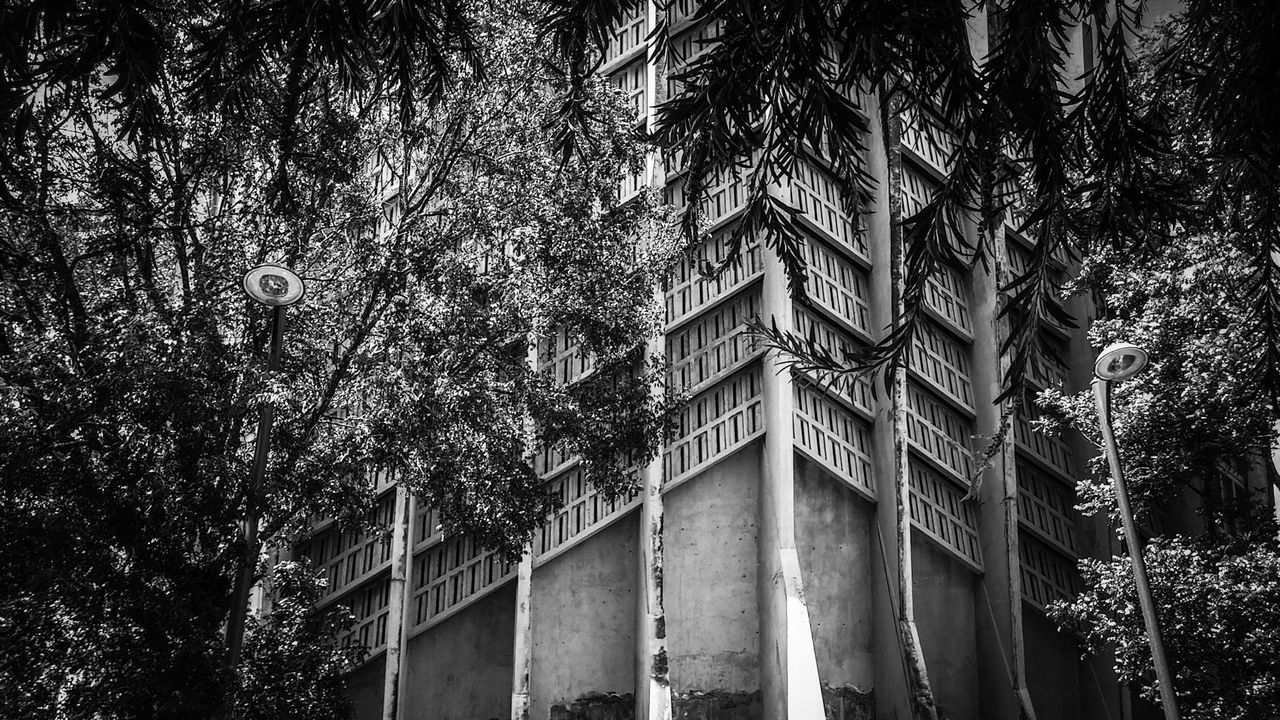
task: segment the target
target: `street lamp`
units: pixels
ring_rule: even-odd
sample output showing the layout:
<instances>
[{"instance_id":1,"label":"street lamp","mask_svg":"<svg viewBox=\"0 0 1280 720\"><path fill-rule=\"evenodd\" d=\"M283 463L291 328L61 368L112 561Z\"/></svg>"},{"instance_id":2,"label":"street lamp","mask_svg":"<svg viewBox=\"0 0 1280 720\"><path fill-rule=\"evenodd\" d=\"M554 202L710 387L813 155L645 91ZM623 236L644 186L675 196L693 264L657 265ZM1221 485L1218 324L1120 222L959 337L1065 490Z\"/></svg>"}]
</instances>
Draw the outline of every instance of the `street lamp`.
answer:
<instances>
[{"instance_id":1,"label":"street lamp","mask_svg":"<svg viewBox=\"0 0 1280 720\"><path fill-rule=\"evenodd\" d=\"M258 530L259 526L258 499L263 482L269 451L270 436L275 410L269 402L264 402L259 408L254 460L247 494L245 516L242 522L242 534L245 547L245 558L236 579L227 631L227 668L232 671L239 663L247 618L249 597L253 582L253 574L259 552ZM300 301L305 293L305 285L299 276L286 267L265 263L250 270L243 277L243 289L253 301L272 308L271 336L267 370L272 373L278 368L283 340L286 307Z\"/></svg>"},{"instance_id":2,"label":"street lamp","mask_svg":"<svg viewBox=\"0 0 1280 720\"><path fill-rule=\"evenodd\" d=\"M1113 481L1138 595L1155 667L1162 707L1166 720L1179 720L1179 710L1155 608L1149 585L1139 537L1130 506L1117 447L1110 421L1111 382L1121 382L1139 373L1148 363L1148 354L1143 348L1127 343L1115 343L1105 348L1098 356L1094 366L1094 378L1092 385L1104 445Z\"/></svg>"}]
</instances>

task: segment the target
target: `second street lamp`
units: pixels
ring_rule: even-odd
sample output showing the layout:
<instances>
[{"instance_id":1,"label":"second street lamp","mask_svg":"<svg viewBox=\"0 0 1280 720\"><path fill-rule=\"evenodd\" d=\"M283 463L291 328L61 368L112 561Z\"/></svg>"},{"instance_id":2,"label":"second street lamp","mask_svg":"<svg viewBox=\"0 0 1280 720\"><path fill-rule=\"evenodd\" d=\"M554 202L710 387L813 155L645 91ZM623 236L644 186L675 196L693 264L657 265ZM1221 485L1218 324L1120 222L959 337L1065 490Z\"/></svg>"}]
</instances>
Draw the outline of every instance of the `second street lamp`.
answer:
<instances>
[{"instance_id":1,"label":"second street lamp","mask_svg":"<svg viewBox=\"0 0 1280 720\"><path fill-rule=\"evenodd\" d=\"M227 627L227 646L226 667L233 672L239 663L247 618L249 597L260 548L258 537L259 515L258 503L268 458L274 410L269 401L260 405L253 464L246 496L246 507L242 527L245 557L237 575L232 595L232 604ZM292 270L278 265L266 264L250 269L243 278L243 287L247 295L254 301L272 308L271 335L267 369L269 374L278 368L282 347L286 307L300 301L305 293L305 284Z\"/></svg>"},{"instance_id":2,"label":"second street lamp","mask_svg":"<svg viewBox=\"0 0 1280 720\"><path fill-rule=\"evenodd\" d=\"M1119 382L1131 378L1142 370L1149 360L1146 350L1131 344L1117 343L1109 346L1100 353L1095 363L1092 386L1104 447L1112 477L1137 591L1153 659L1161 700L1161 704L1166 720L1179 720L1180 716L1173 686L1173 678L1166 656L1155 606L1148 581L1141 543L1130 505L1117 446L1111 426L1111 382Z\"/></svg>"}]
</instances>

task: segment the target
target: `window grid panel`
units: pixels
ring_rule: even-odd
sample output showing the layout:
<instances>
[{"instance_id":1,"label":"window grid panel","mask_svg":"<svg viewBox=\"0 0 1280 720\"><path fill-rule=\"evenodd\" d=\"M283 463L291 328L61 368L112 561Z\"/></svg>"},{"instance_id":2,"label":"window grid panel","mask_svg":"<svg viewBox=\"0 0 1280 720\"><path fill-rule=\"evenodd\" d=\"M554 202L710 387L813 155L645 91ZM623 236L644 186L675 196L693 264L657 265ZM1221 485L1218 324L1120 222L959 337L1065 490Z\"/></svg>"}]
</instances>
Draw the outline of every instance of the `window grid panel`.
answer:
<instances>
[{"instance_id":1,"label":"window grid panel","mask_svg":"<svg viewBox=\"0 0 1280 720\"><path fill-rule=\"evenodd\" d=\"M870 498L875 498L871 460L872 444L868 424L807 382L795 381L793 385L795 404L793 428L795 442L806 454L834 475L857 488Z\"/></svg>"},{"instance_id":2,"label":"window grid panel","mask_svg":"<svg viewBox=\"0 0 1280 720\"><path fill-rule=\"evenodd\" d=\"M926 306L947 320L966 336L972 332L969 305L966 299L965 282L955 270L949 267L942 267L936 269L926 284L924 301Z\"/></svg>"},{"instance_id":3,"label":"window grid panel","mask_svg":"<svg viewBox=\"0 0 1280 720\"><path fill-rule=\"evenodd\" d=\"M1028 392L1020 409L1014 415L1015 447L1060 473L1068 482L1074 482L1077 475L1074 458L1069 444L1059 433L1049 434L1037 431L1032 427L1032 423L1040 417L1040 412L1034 401L1034 395Z\"/></svg>"},{"instance_id":4,"label":"window grid panel","mask_svg":"<svg viewBox=\"0 0 1280 720\"><path fill-rule=\"evenodd\" d=\"M763 432L761 367L757 364L695 398L681 411L678 423L678 439L670 444L664 455L664 475L668 482L688 475L744 446Z\"/></svg>"},{"instance_id":5,"label":"window grid panel","mask_svg":"<svg viewBox=\"0 0 1280 720\"><path fill-rule=\"evenodd\" d=\"M668 22L671 27L675 27L680 23L690 20L696 13L704 0L675 0L667 6Z\"/></svg>"},{"instance_id":6,"label":"window grid panel","mask_svg":"<svg viewBox=\"0 0 1280 720\"><path fill-rule=\"evenodd\" d=\"M416 506L413 528L413 551L416 552L431 544L438 542L442 539L441 517L439 511L435 508L427 506L419 501Z\"/></svg>"},{"instance_id":7,"label":"window grid panel","mask_svg":"<svg viewBox=\"0 0 1280 720\"><path fill-rule=\"evenodd\" d=\"M594 366L594 359L579 350L576 340L571 336L567 328L554 329L549 336L538 339L538 363L539 371L546 371L550 369L557 384L566 385L578 380L590 372Z\"/></svg>"},{"instance_id":8,"label":"window grid panel","mask_svg":"<svg viewBox=\"0 0 1280 720\"><path fill-rule=\"evenodd\" d=\"M534 468L539 477L546 478L558 473L566 467L576 461L576 456L571 455L563 446L555 445L543 448L534 458Z\"/></svg>"},{"instance_id":9,"label":"window grid panel","mask_svg":"<svg viewBox=\"0 0 1280 720\"><path fill-rule=\"evenodd\" d=\"M1054 601L1074 599L1079 589L1079 581L1074 561L1064 556L1029 532L1019 531L1019 541L1020 572L1023 598L1042 612Z\"/></svg>"},{"instance_id":10,"label":"window grid panel","mask_svg":"<svg viewBox=\"0 0 1280 720\"><path fill-rule=\"evenodd\" d=\"M1019 505L1019 517L1025 525L1039 532L1044 539L1061 552L1071 557L1078 557L1078 547L1075 534L1074 493L1060 481L1041 472L1025 461L1018 461L1016 465Z\"/></svg>"},{"instance_id":11,"label":"window grid panel","mask_svg":"<svg viewBox=\"0 0 1280 720\"><path fill-rule=\"evenodd\" d=\"M414 557L412 576L414 588L410 607L413 608L412 627L422 626L481 597L514 572L517 564L504 561L493 551L485 551L469 536L454 536L446 539Z\"/></svg>"},{"instance_id":12,"label":"window grid panel","mask_svg":"<svg viewBox=\"0 0 1280 720\"><path fill-rule=\"evenodd\" d=\"M648 102L646 90L646 81L648 69L647 58L643 56L613 72L610 77L611 81L623 91L635 112L634 116L638 122L647 116Z\"/></svg>"},{"instance_id":13,"label":"window grid panel","mask_svg":"<svg viewBox=\"0 0 1280 720\"><path fill-rule=\"evenodd\" d=\"M648 185L644 169L637 172L624 171L622 178L619 184L619 204L622 204L636 196Z\"/></svg>"},{"instance_id":14,"label":"window grid panel","mask_svg":"<svg viewBox=\"0 0 1280 720\"><path fill-rule=\"evenodd\" d=\"M805 256L809 278L806 288L810 297L814 302L869 336L871 335L869 317L869 299L868 284L865 273L830 250L821 242L813 238L805 238Z\"/></svg>"},{"instance_id":15,"label":"window grid panel","mask_svg":"<svg viewBox=\"0 0 1280 720\"><path fill-rule=\"evenodd\" d=\"M935 193L936 187L935 183L922 173L904 164L902 168L901 198L902 202L902 217L904 221L920 212ZM948 234L946 238L951 247L958 252L962 251L961 239Z\"/></svg>"},{"instance_id":16,"label":"window grid panel","mask_svg":"<svg viewBox=\"0 0 1280 720\"><path fill-rule=\"evenodd\" d=\"M849 335L814 313L797 305L793 310L796 333L818 343L838 358L846 351L856 348L860 345ZM816 376L805 372L805 377L822 387L824 391L838 396L869 416L874 416L871 381L866 375L842 376L831 383L821 382Z\"/></svg>"},{"instance_id":17,"label":"window grid panel","mask_svg":"<svg viewBox=\"0 0 1280 720\"><path fill-rule=\"evenodd\" d=\"M950 134L944 131L929 113L916 111L905 114L901 137L902 144L909 148L934 168L942 172L946 172L955 147L954 141Z\"/></svg>"},{"instance_id":18,"label":"window grid panel","mask_svg":"<svg viewBox=\"0 0 1280 720\"><path fill-rule=\"evenodd\" d=\"M348 608L356 619L353 626L338 639L342 647L359 646L366 647L371 655L384 649L386 642L386 630L390 592L390 577L386 576L355 590L337 603Z\"/></svg>"},{"instance_id":19,"label":"window grid panel","mask_svg":"<svg viewBox=\"0 0 1280 720\"><path fill-rule=\"evenodd\" d=\"M797 164L789 186L789 201L815 226L833 242L849 251L869 265L870 259L863 226L860 217L845 212L840 184L835 178L819 168L814 162L800 160Z\"/></svg>"},{"instance_id":20,"label":"window grid panel","mask_svg":"<svg viewBox=\"0 0 1280 720\"><path fill-rule=\"evenodd\" d=\"M997 189L997 201L1007 203L1006 209L1005 224L1008 229L1018 233L1020 237L1029 241L1033 239L1020 229L1027 218L1028 209L1025 204L1025 195L1020 186L1019 181L1010 179L1000 184ZM1056 262L1065 267L1068 263L1068 256L1065 247L1059 246L1051 256ZM1018 242L1016 240L1010 244L1011 248ZM1011 264L1016 261L1012 257L1011 251ZM1030 258L1029 252L1023 258Z\"/></svg>"},{"instance_id":21,"label":"window grid panel","mask_svg":"<svg viewBox=\"0 0 1280 720\"><path fill-rule=\"evenodd\" d=\"M561 508L554 512L538 532L536 554L540 556L568 545L588 531L622 516L631 508L636 506L640 498L638 485L628 493L614 498L607 498L597 491L587 480L581 468L576 467L547 483L549 490L560 497L563 504Z\"/></svg>"},{"instance_id":22,"label":"window grid panel","mask_svg":"<svg viewBox=\"0 0 1280 720\"><path fill-rule=\"evenodd\" d=\"M380 498L374 508L367 513L365 521L375 526L373 530L365 533L352 529L342 530L335 524L317 534L299 548L299 555L309 559L317 574L325 577L326 585L319 596L321 601L334 596L344 589L356 586L386 568L390 560L390 538L387 530L391 525L394 513L395 493L391 492Z\"/></svg>"},{"instance_id":23,"label":"window grid panel","mask_svg":"<svg viewBox=\"0 0 1280 720\"><path fill-rule=\"evenodd\" d=\"M760 295L757 290L740 295L666 337L666 354L671 366L668 372L668 380L672 386L688 392L695 392L732 372L759 354L762 349L747 329L747 322L760 314Z\"/></svg>"},{"instance_id":24,"label":"window grid panel","mask_svg":"<svg viewBox=\"0 0 1280 720\"><path fill-rule=\"evenodd\" d=\"M700 211L700 221L701 229L708 229L744 210L749 192L746 182L746 170L739 174L721 173L714 178L706 190ZM678 178L667 185L665 193L667 203L683 211L686 202L684 178Z\"/></svg>"},{"instance_id":25,"label":"window grid panel","mask_svg":"<svg viewBox=\"0 0 1280 720\"><path fill-rule=\"evenodd\" d=\"M1006 241L1008 263L1011 274L1010 280L1023 275L1031 266L1032 252L1021 243L1013 239ZM1061 293L1055 288L1050 296L1058 305L1062 303ZM1063 273L1056 269L1051 272L1051 276L1061 283L1063 279ZM1055 259L1059 259L1060 253L1055 253ZM1064 255L1060 257L1065 259Z\"/></svg>"},{"instance_id":26,"label":"window grid panel","mask_svg":"<svg viewBox=\"0 0 1280 720\"><path fill-rule=\"evenodd\" d=\"M974 410L968 348L952 338L949 334L927 321L918 326L913 336L909 367L919 373L935 389L969 410Z\"/></svg>"},{"instance_id":27,"label":"window grid panel","mask_svg":"<svg viewBox=\"0 0 1280 720\"><path fill-rule=\"evenodd\" d=\"M1016 231L1025 223L1027 217L1023 193L1019 184L1014 178L999 184L997 191L997 200L1006 204L1005 224L1010 228Z\"/></svg>"},{"instance_id":28,"label":"window grid panel","mask_svg":"<svg viewBox=\"0 0 1280 720\"><path fill-rule=\"evenodd\" d=\"M971 506L963 501L965 492L953 482L919 463L909 463L909 508L911 521L917 528L963 560L981 570L982 559L975 515Z\"/></svg>"},{"instance_id":29,"label":"window grid panel","mask_svg":"<svg viewBox=\"0 0 1280 720\"><path fill-rule=\"evenodd\" d=\"M647 18L647 3L640 3L637 7L628 12L610 38L605 51L605 63L610 62L634 50L643 44L648 31Z\"/></svg>"},{"instance_id":30,"label":"window grid panel","mask_svg":"<svg viewBox=\"0 0 1280 720\"><path fill-rule=\"evenodd\" d=\"M753 240L744 246L737 259L726 267L723 273L713 278L703 277L699 271L697 261L685 261L678 264L671 280L670 289L665 293L666 321L669 326L685 319L762 274L763 269L760 244ZM727 255L729 249L724 245L731 231L724 229L715 233L703 243L701 255L714 265L719 265Z\"/></svg>"},{"instance_id":31,"label":"window grid panel","mask_svg":"<svg viewBox=\"0 0 1280 720\"><path fill-rule=\"evenodd\" d=\"M951 410L914 382L909 382L907 386L907 432L909 443L927 457L932 459L954 473L956 480L967 486L971 475L971 455L969 445L972 428L970 423Z\"/></svg>"},{"instance_id":32,"label":"window grid panel","mask_svg":"<svg viewBox=\"0 0 1280 720\"><path fill-rule=\"evenodd\" d=\"M1054 358L1042 351L1034 353L1029 359L1026 373L1028 380L1040 389L1056 389L1068 391L1071 386L1067 369Z\"/></svg>"},{"instance_id":33,"label":"window grid panel","mask_svg":"<svg viewBox=\"0 0 1280 720\"><path fill-rule=\"evenodd\" d=\"M722 31L724 21L716 20L712 22L699 24L673 38L671 44L675 59L672 70L668 75L667 88L667 98L676 97L683 92L685 84L674 77L690 65L699 57L711 50Z\"/></svg>"}]
</instances>

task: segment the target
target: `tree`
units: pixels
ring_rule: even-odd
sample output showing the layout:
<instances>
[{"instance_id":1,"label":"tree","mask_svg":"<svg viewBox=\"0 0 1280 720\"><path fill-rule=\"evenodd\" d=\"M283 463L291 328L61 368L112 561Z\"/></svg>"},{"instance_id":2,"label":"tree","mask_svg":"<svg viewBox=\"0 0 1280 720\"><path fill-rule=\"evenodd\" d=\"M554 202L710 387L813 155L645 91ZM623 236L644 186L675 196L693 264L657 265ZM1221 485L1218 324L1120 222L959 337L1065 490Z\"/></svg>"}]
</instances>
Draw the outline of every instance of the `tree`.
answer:
<instances>
[{"instance_id":1,"label":"tree","mask_svg":"<svg viewBox=\"0 0 1280 720\"><path fill-rule=\"evenodd\" d=\"M1132 81L1137 70L1131 48L1142 25L1142 3L1128 0L1042 2L1023 0L977 3L949 0L901 3L887 0L814 0L690 3L692 23L717 27L715 45L673 76L682 89L659 108L654 138L683 154L690 168L686 233L697 232L696 201L717 174L749 167L751 194L741 232L729 242L738 248L746 232L759 232L784 261L799 294L804 267L787 203L766 197L767 180L794 168L804 142L826 149L840 175L849 209L860 210L870 179L857 169L864 123L851 104L871 96L882 111L881 123L902 111L934 114L955 142L950 171L931 202L902 224L907 251L904 308L885 338L872 349L799 358L806 364L842 375L900 366L906 357L929 277L945 265L966 272L985 266L993 253L989 234L970 246L954 229L961 218L972 217L983 227L997 223L1012 198L998 189L1015 177L1023 187L1027 213L1023 231L1038 247L1026 270L1006 287L1004 311L1014 328L1004 348L1012 354L1003 398L1017 397L1026 362L1040 350L1043 326L1072 322L1049 300L1057 291L1050 260L1061 248L1078 256L1115 248L1139 253L1167 244L1181 225L1194 220L1198 186L1168 179L1172 135L1191 129L1201 136L1202 167L1218 180L1202 200L1247 245L1249 305L1264 331L1247 351L1272 389L1280 388L1276 284L1280 150L1274 135L1280 102L1273 76L1280 11L1273 3L1187 0L1184 32L1160 55L1160 91L1145 95ZM639 2L560 0L546 22L571 79L589 76L610 25ZM1095 41L1094 66L1079 78L1063 77L1069 36L1078 24L1088 23ZM774 346L803 352L804 339L763 329ZM966 23L986 15L986 48L975 44ZM1176 90L1187 100L1173 109L1160 96ZM669 37L668 21L654 30L661 42Z\"/></svg>"},{"instance_id":2,"label":"tree","mask_svg":"<svg viewBox=\"0 0 1280 720\"><path fill-rule=\"evenodd\" d=\"M557 80L539 60L535 29L518 10L459 5L360 7L129 5L24 3L3 10L6 129L0 148L0 540L0 634L9 650L0 666L0 700L14 717L204 717L220 712L234 680L260 704L270 694L314 691L270 675L271 637L299 638L293 661L333 669L325 637L295 613L261 629L235 679L220 668L230 579L245 558L236 525L250 502L262 510L264 534L282 541L318 513L357 523L371 496L370 468L390 473L441 511L446 532L472 534L512 556L555 504L527 461L547 447L582 455L589 478L607 493L631 488L630 466L651 458L672 411L648 392L659 368L642 365L640 347L657 318L650 289L670 261L672 240L657 223L652 198L616 209L619 181L640 159L629 109L603 80L583 86L591 144L565 163L551 151ZM265 260L291 265L309 281L308 299L290 310L280 371L265 373L266 314L238 291L242 272ZM594 361L595 373L564 388L526 365L527 343L563 331ZM261 495L247 496L254 410L265 401L277 408L271 461ZM359 74L363 61L394 69L394 77ZM479 45L458 42L452 28L463 28ZM427 35L455 39L428 47Z\"/></svg>"},{"instance_id":3,"label":"tree","mask_svg":"<svg viewBox=\"0 0 1280 720\"><path fill-rule=\"evenodd\" d=\"M1198 509L1203 527L1153 540L1143 551L1184 717L1192 718L1271 718L1280 696L1274 647L1280 636L1280 616L1273 611L1278 592L1276 531L1266 494L1242 494L1231 479L1243 466L1268 465L1274 408L1246 353L1260 329L1241 294L1242 278L1249 276L1248 259L1237 238L1201 235L1165 249L1155 258L1108 254L1087 259L1078 285L1099 295L1110 316L1091 327L1091 341L1099 346L1123 339L1148 349L1152 366L1114 389L1114 428L1137 517L1156 528L1159 509L1188 498ZM1083 592L1052 610L1059 623L1081 635L1090 651L1115 647L1117 676L1155 701L1151 655L1127 557L1081 560ZM1090 391L1071 396L1048 390L1038 400L1051 411L1045 424L1074 426L1098 442L1097 420ZM1076 485L1082 511L1108 516L1116 526L1114 493L1104 457L1097 457Z\"/></svg>"}]
</instances>

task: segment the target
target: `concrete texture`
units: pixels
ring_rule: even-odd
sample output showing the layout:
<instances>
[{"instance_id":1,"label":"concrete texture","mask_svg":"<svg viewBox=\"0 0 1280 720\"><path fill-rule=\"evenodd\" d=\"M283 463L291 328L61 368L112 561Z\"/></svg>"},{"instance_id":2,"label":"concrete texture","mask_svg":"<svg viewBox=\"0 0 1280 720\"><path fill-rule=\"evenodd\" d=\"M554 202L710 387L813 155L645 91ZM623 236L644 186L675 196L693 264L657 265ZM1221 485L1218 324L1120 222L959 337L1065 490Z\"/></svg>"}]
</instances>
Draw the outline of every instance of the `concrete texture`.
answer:
<instances>
[{"instance_id":1,"label":"concrete texture","mask_svg":"<svg viewBox=\"0 0 1280 720\"><path fill-rule=\"evenodd\" d=\"M549 720L634 720L634 698L631 694L599 693L587 695L569 703L557 704L551 706Z\"/></svg>"},{"instance_id":2,"label":"concrete texture","mask_svg":"<svg viewBox=\"0 0 1280 720\"><path fill-rule=\"evenodd\" d=\"M795 483L796 539L819 673L822 680L834 686L850 685L869 689L874 683L872 608L872 555L876 547L872 538L873 507L852 490L802 458L797 457Z\"/></svg>"},{"instance_id":3,"label":"concrete texture","mask_svg":"<svg viewBox=\"0 0 1280 720\"><path fill-rule=\"evenodd\" d=\"M869 690L865 691L850 685L832 687L824 683L822 687L825 715L826 720L872 720L875 716L874 693Z\"/></svg>"},{"instance_id":4,"label":"concrete texture","mask_svg":"<svg viewBox=\"0 0 1280 720\"><path fill-rule=\"evenodd\" d=\"M510 583L456 613L445 621L410 639L406 649L408 654L408 672L404 686L404 720L478 720L509 717L512 674L513 632L515 583ZM361 719L378 716L358 714Z\"/></svg>"},{"instance_id":5,"label":"concrete texture","mask_svg":"<svg viewBox=\"0 0 1280 720\"><path fill-rule=\"evenodd\" d=\"M631 693L634 689L634 662L638 536L638 513L632 512L567 552L533 568L531 609L532 651L530 718L537 720L549 717L552 705L562 705L591 693Z\"/></svg>"},{"instance_id":6,"label":"concrete texture","mask_svg":"<svg viewBox=\"0 0 1280 720\"><path fill-rule=\"evenodd\" d=\"M763 712L760 692L736 692L720 691L702 692L677 693L673 698L674 713L673 720L760 720L763 716Z\"/></svg>"},{"instance_id":7,"label":"concrete texture","mask_svg":"<svg viewBox=\"0 0 1280 720\"><path fill-rule=\"evenodd\" d=\"M1089 670L1079 659L1081 651L1070 636L1060 632L1040 611L1024 605L1023 629L1029 662L1036 671L1028 673L1028 685L1038 720L1070 720L1091 715L1082 711L1082 696L1089 694L1098 695L1088 674ZM1096 708L1096 701L1089 705Z\"/></svg>"},{"instance_id":8,"label":"concrete texture","mask_svg":"<svg viewBox=\"0 0 1280 720\"><path fill-rule=\"evenodd\" d=\"M916 618L925 659L941 720L978 720L981 716L978 705L979 663L975 622L975 593L976 575L917 533L912 544L912 555ZM983 667L982 672L1004 672L1001 667Z\"/></svg>"},{"instance_id":9,"label":"concrete texture","mask_svg":"<svg viewBox=\"0 0 1280 720\"><path fill-rule=\"evenodd\" d=\"M665 561L664 584L669 666L673 692L708 691L753 692L759 689L757 586L756 508L761 456L759 444L754 444L667 493L664 532Z\"/></svg>"},{"instance_id":10,"label":"concrete texture","mask_svg":"<svg viewBox=\"0 0 1280 720\"><path fill-rule=\"evenodd\" d=\"M381 716L383 696L383 681L385 666L385 653L357 669L348 676L348 697L352 706L352 717L361 720L374 720Z\"/></svg>"}]
</instances>

